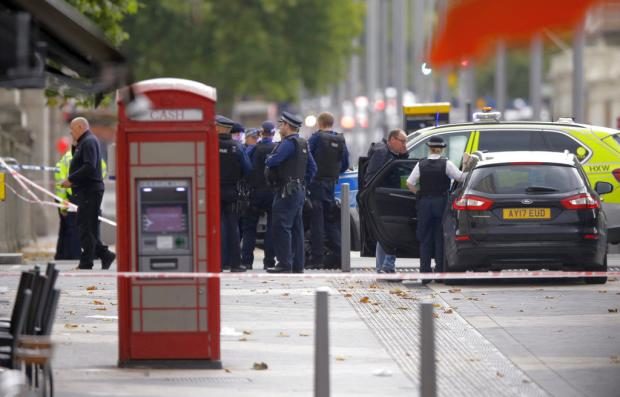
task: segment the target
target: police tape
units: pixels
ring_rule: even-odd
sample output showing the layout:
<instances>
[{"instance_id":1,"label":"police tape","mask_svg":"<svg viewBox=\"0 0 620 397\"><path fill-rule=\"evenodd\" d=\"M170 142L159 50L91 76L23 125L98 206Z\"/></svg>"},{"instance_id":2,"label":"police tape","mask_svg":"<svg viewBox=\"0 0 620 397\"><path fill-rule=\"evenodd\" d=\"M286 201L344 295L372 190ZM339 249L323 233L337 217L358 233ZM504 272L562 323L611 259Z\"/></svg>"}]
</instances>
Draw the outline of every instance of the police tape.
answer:
<instances>
[{"instance_id":1,"label":"police tape","mask_svg":"<svg viewBox=\"0 0 620 397\"><path fill-rule=\"evenodd\" d=\"M67 209L72 212L76 212L78 206L58 196L27 178L21 174L14 168L7 164L4 158L0 157L0 168L5 168L13 178L32 199L27 199L21 195L19 195L9 184L9 189L19 198L29 203L50 206L62 209ZM31 186L34 189L54 199L56 201L42 201L27 185ZM109 219L99 216L99 220L112 226L116 227L117 223Z\"/></svg>"},{"instance_id":2,"label":"police tape","mask_svg":"<svg viewBox=\"0 0 620 397\"><path fill-rule=\"evenodd\" d=\"M96 272L89 270L83 270L67 272L60 272L58 276L70 278L115 278L150 279L156 280L161 279L255 279L335 279L348 280L352 279L385 281L394 280L480 280L491 279L540 279L610 277L620 277L620 271L523 271L467 272L419 273L415 272L387 273L378 274L366 269L360 269L362 272L342 273L334 272L326 273L312 272L298 273L236 272L204 272L200 273L186 272ZM19 276L20 272L0 272L0 277Z\"/></svg>"}]
</instances>

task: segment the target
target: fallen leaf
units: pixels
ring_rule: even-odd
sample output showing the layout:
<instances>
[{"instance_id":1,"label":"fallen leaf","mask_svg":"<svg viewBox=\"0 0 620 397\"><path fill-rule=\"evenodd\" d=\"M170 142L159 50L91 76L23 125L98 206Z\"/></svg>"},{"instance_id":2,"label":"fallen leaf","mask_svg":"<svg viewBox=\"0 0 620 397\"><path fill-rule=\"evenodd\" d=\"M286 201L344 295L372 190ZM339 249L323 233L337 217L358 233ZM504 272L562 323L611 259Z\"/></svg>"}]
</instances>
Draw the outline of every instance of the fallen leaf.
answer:
<instances>
[{"instance_id":1,"label":"fallen leaf","mask_svg":"<svg viewBox=\"0 0 620 397\"><path fill-rule=\"evenodd\" d=\"M377 302L370 303L374 306L378 306L381 304L378 302Z\"/></svg>"},{"instance_id":2,"label":"fallen leaf","mask_svg":"<svg viewBox=\"0 0 620 397\"><path fill-rule=\"evenodd\" d=\"M299 333L299 336L304 337L308 337L311 335L307 333Z\"/></svg>"},{"instance_id":3,"label":"fallen leaf","mask_svg":"<svg viewBox=\"0 0 620 397\"><path fill-rule=\"evenodd\" d=\"M278 337L289 337L289 335L288 334L284 332L280 332L278 335Z\"/></svg>"},{"instance_id":4,"label":"fallen leaf","mask_svg":"<svg viewBox=\"0 0 620 397\"><path fill-rule=\"evenodd\" d=\"M496 373L497 378L498 377L503 378L505 375L502 373L498 371Z\"/></svg>"},{"instance_id":5,"label":"fallen leaf","mask_svg":"<svg viewBox=\"0 0 620 397\"><path fill-rule=\"evenodd\" d=\"M348 298L352 297L352 294L348 293L343 295L345 296L344 297Z\"/></svg>"},{"instance_id":6,"label":"fallen leaf","mask_svg":"<svg viewBox=\"0 0 620 397\"><path fill-rule=\"evenodd\" d=\"M343 356L336 356L335 359L337 361L345 361L345 357Z\"/></svg>"},{"instance_id":7,"label":"fallen leaf","mask_svg":"<svg viewBox=\"0 0 620 397\"><path fill-rule=\"evenodd\" d=\"M243 342L248 341L249 340L245 337L242 337L237 340Z\"/></svg>"},{"instance_id":8,"label":"fallen leaf","mask_svg":"<svg viewBox=\"0 0 620 397\"><path fill-rule=\"evenodd\" d=\"M610 357L611 362L615 364L620 364L620 356L616 355Z\"/></svg>"},{"instance_id":9,"label":"fallen leaf","mask_svg":"<svg viewBox=\"0 0 620 397\"><path fill-rule=\"evenodd\" d=\"M524 312L524 310L522 309L520 309L519 312Z\"/></svg>"},{"instance_id":10,"label":"fallen leaf","mask_svg":"<svg viewBox=\"0 0 620 397\"><path fill-rule=\"evenodd\" d=\"M607 293L607 290L599 290L598 293Z\"/></svg>"},{"instance_id":11,"label":"fallen leaf","mask_svg":"<svg viewBox=\"0 0 620 397\"><path fill-rule=\"evenodd\" d=\"M268 365L266 363L262 362L255 362L253 365L253 369L256 370L266 370L268 369Z\"/></svg>"},{"instance_id":12,"label":"fallen leaf","mask_svg":"<svg viewBox=\"0 0 620 397\"><path fill-rule=\"evenodd\" d=\"M75 315L77 312L74 310L69 310L71 311L66 311L67 314L71 315Z\"/></svg>"},{"instance_id":13,"label":"fallen leaf","mask_svg":"<svg viewBox=\"0 0 620 397\"><path fill-rule=\"evenodd\" d=\"M87 329L86 332L87 333L91 333L91 331Z\"/></svg>"},{"instance_id":14,"label":"fallen leaf","mask_svg":"<svg viewBox=\"0 0 620 397\"><path fill-rule=\"evenodd\" d=\"M370 299L368 298L370 297L365 296L363 297L358 301L361 303L368 303Z\"/></svg>"},{"instance_id":15,"label":"fallen leaf","mask_svg":"<svg viewBox=\"0 0 620 397\"><path fill-rule=\"evenodd\" d=\"M461 292L461 289L459 288L455 288L447 290L451 293L456 293Z\"/></svg>"},{"instance_id":16,"label":"fallen leaf","mask_svg":"<svg viewBox=\"0 0 620 397\"><path fill-rule=\"evenodd\" d=\"M442 305L438 303L434 303L432 306L435 308L441 308L442 306Z\"/></svg>"},{"instance_id":17,"label":"fallen leaf","mask_svg":"<svg viewBox=\"0 0 620 397\"><path fill-rule=\"evenodd\" d=\"M97 287L93 285L94 286L90 286L86 287L87 292L88 291L92 291L97 290Z\"/></svg>"},{"instance_id":18,"label":"fallen leaf","mask_svg":"<svg viewBox=\"0 0 620 397\"><path fill-rule=\"evenodd\" d=\"M95 310L100 311L105 311L108 310L104 307L96 307Z\"/></svg>"},{"instance_id":19,"label":"fallen leaf","mask_svg":"<svg viewBox=\"0 0 620 397\"><path fill-rule=\"evenodd\" d=\"M491 304L490 308L494 309L498 307L494 305L492 305Z\"/></svg>"},{"instance_id":20,"label":"fallen leaf","mask_svg":"<svg viewBox=\"0 0 620 397\"><path fill-rule=\"evenodd\" d=\"M556 297L550 296L545 296L545 299L553 299Z\"/></svg>"},{"instance_id":21,"label":"fallen leaf","mask_svg":"<svg viewBox=\"0 0 620 397\"><path fill-rule=\"evenodd\" d=\"M74 328L78 328L78 325L76 324L71 324L67 323L66 325L65 323L65 328L71 329Z\"/></svg>"},{"instance_id":22,"label":"fallen leaf","mask_svg":"<svg viewBox=\"0 0 620 397\"><path fill-rule=\"evenodd\" d=\"M451 299L455 300L459 300L462 298L455 297Z\"/></svg>"},{"instance_id":23,"label":"fallen leaf","mask_svg":"<svg viewBox=\"0 0 620 397\"><path fill-rule=\"evenodd\" d=\"M97 305L104 305L105 303L101 301L97 300L93 300L92 303L92 304Z\"/></svg>"},{"instance_id":24,"label":"fallen leaf","mask_svg":"<svg viewBox=\"0 0 620 397\"><path fill-rule=\"evenodd\" d=\"M407 307L399 307L396 309L401 310L409 310L409 308Z\"/></svg>"},{"instance_id":25,"label":"fallen leaf","mask_svg":"<svg viewBox=\"0 0 620 397\"><path fill-rule=\"evenodd\" d=\"M288 296L291 294L287 293L283 293L282 296Z\"/></svg>"},{"instance_id":26,"label":"fallen leaf","mask_svg":"<svg viewBox=\"0 0 620 397\"><path fill-rule=\"evenodd\" d=\"M244 330L241 332L245 335L251 335L252 333L252 331L248 330Z\"/></svg>"},{"instance_id":27,"label":"fallen leaf","mask_svg":"<svg viewBox=\"0 0 620 397\"><path fill-rule=\"evenodd\" d=\"M444 310L444 313L447 314L452 314L453 312L454 311L450 308L448 308Z\"/></svg>"},{"instance_id":28,"label":"fallen leaf","mask_svg":"<svg viewBox=\"0 0 620 397\"><path fill-rule=\"evenodd\" d=\"M433 318L439 318L439 315L438 314L433 312L432 314Z\"/></svg>"},{"instance_id":29,"label":"fallen leaf","mask_svg":"<svg viewBox=\"0 0 620 397\"><path fill-rule=\"evenodd\" d=\"M618 308L612 308L608 309L608 312L611 313L618 313Z\"/></svg>"},{"instance_id":30,"label":"fallen leaf","mask_svg":"<svg viewBox=\"0 0 620 397\"><path fill-rule=\"evenodd\" d=\"M475 297L467 297L467 300L474 301L479 301L479 298Z\"/></svg>"},{"instance_id":31,"label":"fallen leaf","mask_svg":"<svg viewBox=\"0 0 620 397\"><path fill-rule=\"evenodd\" d=\"M223 370L227 373L231 373L231 370L227 368L226 368Z\"/></svg>"}]
</instances>

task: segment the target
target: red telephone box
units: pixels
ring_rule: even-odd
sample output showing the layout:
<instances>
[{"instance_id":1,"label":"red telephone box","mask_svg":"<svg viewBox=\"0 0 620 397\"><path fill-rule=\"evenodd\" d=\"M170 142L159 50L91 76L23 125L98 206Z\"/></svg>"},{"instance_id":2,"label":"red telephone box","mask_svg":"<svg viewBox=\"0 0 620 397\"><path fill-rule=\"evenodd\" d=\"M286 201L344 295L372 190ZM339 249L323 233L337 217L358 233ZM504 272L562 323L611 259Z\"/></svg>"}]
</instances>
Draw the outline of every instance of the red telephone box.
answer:
<instances>
[{"instance_id":1,"label":"red telephone box","mask_svg":"<svg viewBox=\"0 0 620 397\"><path fill-rule=\"evenodd\" d=\"M215 114L216 90L201 83L182 79L162 78L140 82L133 85L134 92L147 97L153 105L148 112L138 115L127 115L125 103L119 98L116 155L117 185L117 263L120 272L174 272L185 273L218 272L220 260L219 177L218 142L214 124ZM118 278L119 314L119 366L189 366L203 368L220 368L220 287L218 278Z\"/></svg>"}]
</instances>

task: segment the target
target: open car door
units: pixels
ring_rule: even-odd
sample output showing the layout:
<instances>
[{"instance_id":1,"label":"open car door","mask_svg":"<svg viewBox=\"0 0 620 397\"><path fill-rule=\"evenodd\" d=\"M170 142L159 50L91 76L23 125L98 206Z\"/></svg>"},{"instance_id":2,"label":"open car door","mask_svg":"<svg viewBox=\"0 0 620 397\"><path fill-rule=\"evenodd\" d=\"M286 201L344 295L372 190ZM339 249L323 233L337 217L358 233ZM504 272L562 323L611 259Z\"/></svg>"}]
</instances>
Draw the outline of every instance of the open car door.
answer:
<instances>
[{"instance_id":1,"label":"open car door","mask_svg":"<svg viewBox=\"0 0 620 397\"><path fill-rule=\"evenodd\" d=\"M358 201L360 213L360 222L361 230L368 232L375 241L379 241L386 252L401 257L415 258L419 257L419 243L416 238L417 221L416 216L416 196L407 189L406 181L418 160L404 159L406 160L394 160L383 167L367 186L358 195Z\"/></svg>"}]
</instances>

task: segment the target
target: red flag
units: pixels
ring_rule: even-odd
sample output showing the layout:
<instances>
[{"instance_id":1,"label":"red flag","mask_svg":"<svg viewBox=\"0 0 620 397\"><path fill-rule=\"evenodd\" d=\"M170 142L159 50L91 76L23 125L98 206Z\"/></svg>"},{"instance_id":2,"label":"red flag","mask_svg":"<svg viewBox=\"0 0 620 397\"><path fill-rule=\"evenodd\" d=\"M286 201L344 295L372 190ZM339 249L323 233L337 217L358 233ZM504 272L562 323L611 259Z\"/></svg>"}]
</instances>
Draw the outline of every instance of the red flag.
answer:
<instances>
[{"instance_id":1,"label":"red flag","mask_svg":"<svg viewBox=\"0 0 620 397\"><path fill-rule=\"evenodd\" d=\"M436 35L431 51L430 60L434 67L457 63L464 59L474 58L479 56L491 48L499 40L503 40L508 43L527 42L535 35L546 29L559 30L568 30L573 28L584 19L588 9L603 0L461 0L450 7L442 24L443 30Z\"/></svg>"}]
</instances>

